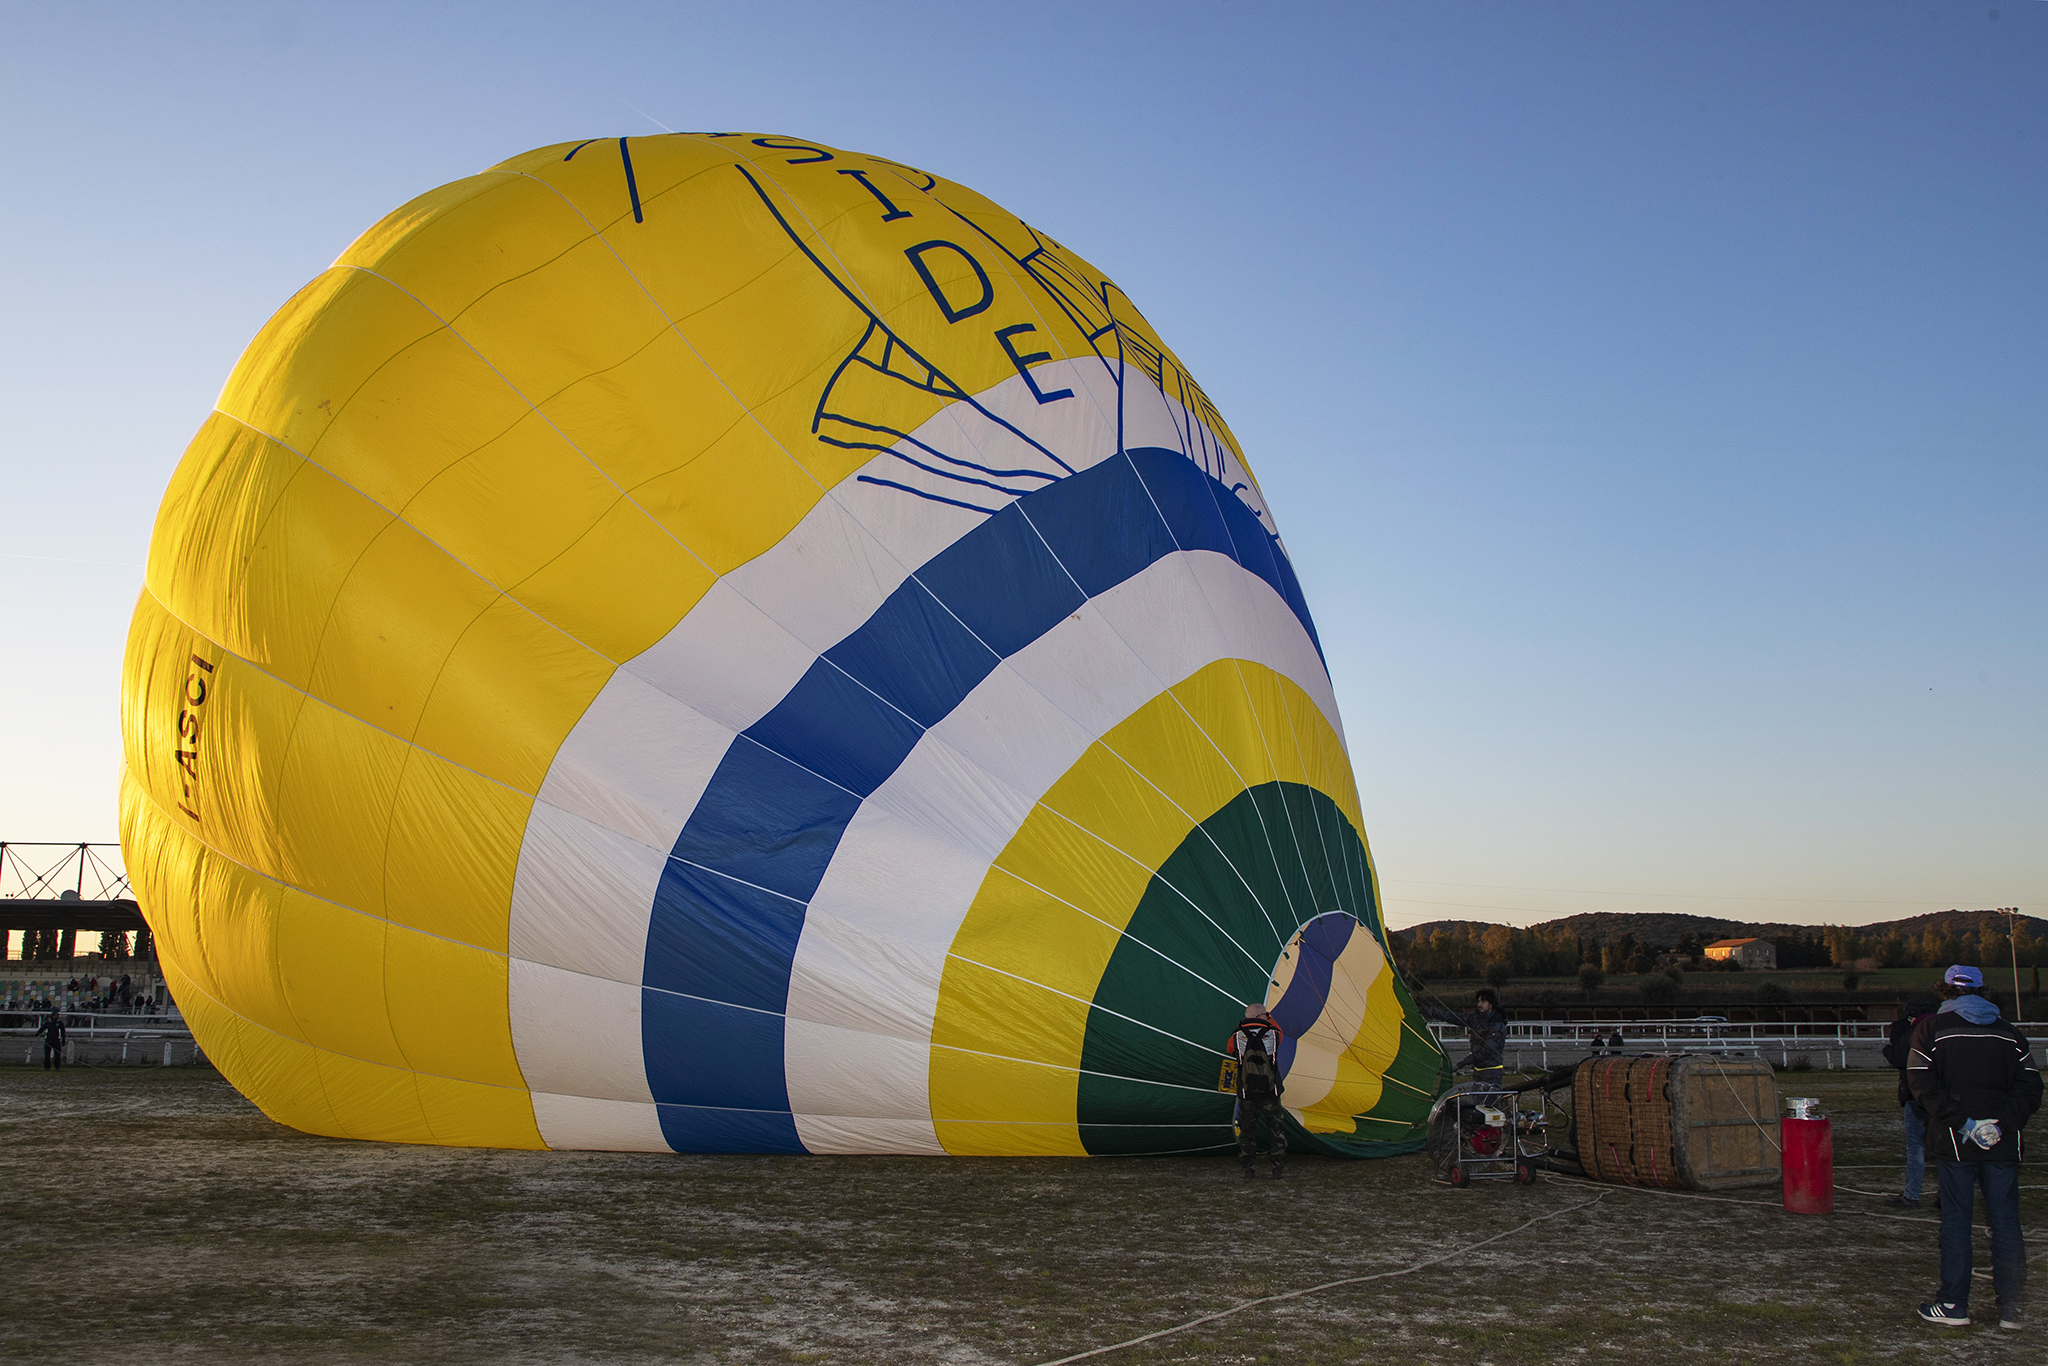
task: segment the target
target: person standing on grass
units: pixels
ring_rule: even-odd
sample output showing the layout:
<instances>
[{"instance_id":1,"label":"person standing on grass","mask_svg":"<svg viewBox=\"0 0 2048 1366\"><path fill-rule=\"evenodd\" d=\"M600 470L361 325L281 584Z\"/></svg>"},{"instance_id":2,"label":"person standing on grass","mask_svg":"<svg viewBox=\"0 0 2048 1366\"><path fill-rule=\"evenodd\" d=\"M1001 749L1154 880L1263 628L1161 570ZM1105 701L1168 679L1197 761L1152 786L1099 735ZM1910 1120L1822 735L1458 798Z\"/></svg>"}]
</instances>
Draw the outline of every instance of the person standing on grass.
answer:
<instances>
[{"instance_id":1,"label":"person standing on grass","mask_svg":"<svg viewBox=\"0 0 2048 1366\"><path fill-rule=\"evenodd\" d=\"M63 1047L67 1031L61 1011L53 1004L45 1021L37 1031L37 1036L44 1038L44 1060L43 1065L45 1070L61 1070L63 1062Z\"/></svg>"},{"instance_id":2,"label":"person standing on grass","mask_svg":"<svg viewBox=\"0 0 2048 1366\"><path fill-rule=\"evenodd\" d=\"M1978 1187L1983 1189L1992 1245L1993 1281L1999 1304L2001 1329L2023 1329L2027 1265L2019 1219L2018 1180L2023 1128L2041 1104L2043 1085L2027 1039L2001 1019L1997 1006L1982 995L1983 975L1973 966L1953 965L1944 973L1943 1004L1914 1029L1906 1076L1911 1095L1926 1113L1928 1146L1936 1157L1941 1213L1941 1286L1936 1301L1918 1306L1921 1319L1942 1326L1967 1326L1973 1268L1972 1223Z\"/></svg>"},{"instance_id":3,"label":"person standing on grass","mask_svg":"<svg viewBox=\"0 0 2048 1366\"><path fill-rule=\"evenodd\" d=\"M1507 1020L1499 1006L1496 994L1491 988L1480 988L1475 994L1473 1012L1458 1013L1439 1006L1423 1005L1423 1012L1430 1019L1458 1026L1465 1029L1471 1053L1457 1065L1460 1070L1470 1068L1481 1083L1494 1088L1501 1086L1504 1075L1504 1054Z\"/></svg>"},{"instance_id":4,"label":"person standing on grass","mask_svg":"<svg viewBox=\"0 0 2048 1366\"><path fill-rule=\"evenodd\" d=\"M1883 1058L1899 1072L1897 1091L1906 1148L1906 1170L1903 1191L1883 1202L1889 1207L1918 1209L1924 1185L1926 1117L1909 1090L1907 1076L1913 1030L1921 1020L1935 1013L1937 1002L1924 998L1906 1002L1899 1018L1891 1024L1888 1041L1882 1050Z\"/></svg>"},{"instance_id":5,"label":"person standing on grass","mask_svg":"<svg viewBox=\"0 0 2048 1366\"><path fill-rule=\"evenodd\" d=\"M1279 1069L1282 1032L1263 1004L1247 1005L1243 1018L1226 1043L1226 1051L1237 1062L1236 1099L1233 1118L1244 1179L1254 1180L1259 1126L1263 1124L1274 1180L1283 1178L1287 1144L1280 1099L1283 1088Z\"/></svg>"}]
</instances>

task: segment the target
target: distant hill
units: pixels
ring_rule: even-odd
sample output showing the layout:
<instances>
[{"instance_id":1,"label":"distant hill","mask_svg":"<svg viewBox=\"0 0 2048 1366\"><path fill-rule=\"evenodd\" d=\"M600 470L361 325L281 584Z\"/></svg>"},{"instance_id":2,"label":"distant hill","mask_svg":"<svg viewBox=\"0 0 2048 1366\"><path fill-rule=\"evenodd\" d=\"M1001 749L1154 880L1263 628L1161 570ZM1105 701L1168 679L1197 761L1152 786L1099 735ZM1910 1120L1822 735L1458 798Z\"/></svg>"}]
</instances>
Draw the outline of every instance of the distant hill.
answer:
<instances>
[{"instance_id":1,"label":"distant hill","mask_svg":"<svg viewBox=\"0 0 2048 1366\"><path fill-rule=\"evenodd\" d=\"M1917 936L1936 926L1962 931L1977 932L1988 922L2003 930L2013 918L1991 910L1934 912L1859 929L1888 931ZM2048 934L2048 920L2022 914L2016 918L2036 939Z\"/></svg>"},{"instance_id":2,"label":"distant hill","mask_svg":"<svg viewBox=\"0 0 2048 1366\"><path fill-rule=\"evenodd\" d=\"M1810 935L1826 927L1772 922L1743 922L1723 918L1672 913L1592 912L1547 921L1531 927L1605 944L1631 934L1637 942L1668 948L1689 932L1705 943L1714 939L1740 937L1776 938ZM1955 933L1976 933L1989 921L2003 929L2010 918L1990 910L1933 912L1902 919L1850 927L1865 935L1895 933L1916 938L1930 929L1940 928ZM1482 930L1492 922L1437 920L1394 933L1410 939L1420 933L1441 931L1467 925ZM2037 939L2048 939L2048 919L2023 915L2018 918Z\"/></svg>"},{"instance_id":3,"label":"distant hill","mask_svg":"<svg viewBox=\"0 0 2048 1366\"><path fill-rule=\"evenodd\" d=\"M1819 927L1743 921L1678 913L1634 913L1594 912L1544 922L1543 928L1603 944L1631 934L1637 942L1669 947L1689 932L1705 943L1724 938L1747 937L1772 938L1812 932Z\"/></svg>"},{"instance_id":4,"label":"distant hill","mask_svg":"<svg viewBox=\"0 0 2048 1366\"><path fill-rule=\"evenodd\" d=\"M1418 935L1445 930L1454 930L1462 926L1469 926L1479 930L1490 928L1496 922L1470 921L1446 919L1427 922L1399 930L1391 931L1392 934L1412 938Z\"/></svg>"}]
</instances>

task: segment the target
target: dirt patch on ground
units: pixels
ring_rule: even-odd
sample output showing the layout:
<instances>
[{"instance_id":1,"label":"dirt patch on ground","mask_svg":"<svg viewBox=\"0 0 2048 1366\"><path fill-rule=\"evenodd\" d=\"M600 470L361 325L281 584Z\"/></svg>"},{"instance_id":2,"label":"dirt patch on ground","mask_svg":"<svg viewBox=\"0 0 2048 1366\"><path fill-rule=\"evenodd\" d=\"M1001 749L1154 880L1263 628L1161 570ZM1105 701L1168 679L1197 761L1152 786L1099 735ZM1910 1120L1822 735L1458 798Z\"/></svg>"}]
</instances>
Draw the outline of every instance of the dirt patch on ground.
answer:
<instances>
[{"instance_id":1,"label":"dirt patch on ground","mask_svg":"<svg viewBox=\"0 0 2048 1366\"><path fill-rule=\"evenodd\" d=\"M1435 1259L1549 1212L1560 1216L1418 1272L1268 1305L1091 1362L1624 1362L2040 1360L2036 1337L1996 1330L1987 1282L1971 1330L1933 1330L1912 1316L1938 1278L1934 1217L1881 1210L1900 1173L1897 1111L1886 1072L1782 1076L1780 1090L1821 1096L1834 1119L1840 1184L1838 1215L1796 1218L1776 1209L1773 1189L1729 1192L1732 1204L1605 1188L1494 1183L1459 1192L1430 1182L1420 1157L1361 1163L1297 1157L1284 1181L1242 1182L1231 1159L948 1160L516 1153L355 1143L309 1137L269 1123L209 1069L32 1069L0 1065L0 1244L10 1281L0 1360L48 1359L52 1345L87 1330L96 1355L215 1361L1040 1363L1136 1336L1253 1298ZM2030 1226L2048 1210L2046 1175L2022 1194Z\"/></svg>"}]
</instances>

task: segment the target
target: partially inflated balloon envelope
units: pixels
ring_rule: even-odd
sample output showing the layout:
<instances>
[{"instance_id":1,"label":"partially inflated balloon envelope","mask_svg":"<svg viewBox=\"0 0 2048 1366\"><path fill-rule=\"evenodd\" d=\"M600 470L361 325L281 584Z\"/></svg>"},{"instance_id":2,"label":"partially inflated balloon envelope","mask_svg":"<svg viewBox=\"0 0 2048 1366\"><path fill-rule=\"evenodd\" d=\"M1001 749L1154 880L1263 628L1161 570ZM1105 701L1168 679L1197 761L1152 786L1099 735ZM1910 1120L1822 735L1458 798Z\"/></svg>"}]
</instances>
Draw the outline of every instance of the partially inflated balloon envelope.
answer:
<instances>
[{"instance_id":1,"label":"partially inflated balloon envelope","mask_svg":"<svg viewBox=\"0 0 2048 1366\"><path fill-rule=\"evenodd\" d=\"M1090 1154L1196 1152L1232 1142L1220 1052L1246 1001L1268 1001L1287 1035L1283 1063L1297 1141L1352 1155L1413 1148L1444 1066L1388 961L1352 774L1316 631L1260 490L1211 402L1114 284L1080 257L970 190L894 162L783 137L722 133L603 139L542 148L420 197L379 222L279 312L249 347L170 482L125 657L123 849L172 989L209 1057L269 1116L319 1134L459 1145L812 1153Z\"/></svg>"}]
</instances>

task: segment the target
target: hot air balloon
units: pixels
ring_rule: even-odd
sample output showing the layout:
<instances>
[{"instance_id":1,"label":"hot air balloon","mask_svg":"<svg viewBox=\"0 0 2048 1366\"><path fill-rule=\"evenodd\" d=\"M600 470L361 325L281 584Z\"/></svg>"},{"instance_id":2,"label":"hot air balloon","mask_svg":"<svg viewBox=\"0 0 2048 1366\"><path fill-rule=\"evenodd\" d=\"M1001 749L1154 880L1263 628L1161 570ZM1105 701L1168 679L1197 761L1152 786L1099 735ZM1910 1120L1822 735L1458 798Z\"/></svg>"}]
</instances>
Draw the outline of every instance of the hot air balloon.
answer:
<instances>
[{"instance_id":1,"label":"hot air balloon","mask_svg":"<svg viewBox=\"0 0 2048 1366\"><path fill-rule=\"evenodd\" d=\"M1231 1144L1221 1048L1246 1002L1268 1002L1285 1030L1286 1101L1299 1144L1357 1156L1417 1148L1445 1065L1390 964L1345 740L1314 625L1260 487L1211 401L1112 281L1072 251L968 189L896 162L776 135L689 133L546 146L419 197L377 223L277 313L246 350L165 493L124 663L122 845L170 985L210 1059L271 1118L319 1134L451 1145L770 1153L1073 1154L1198 1152Z\"/></svg>"}]
</instances>

